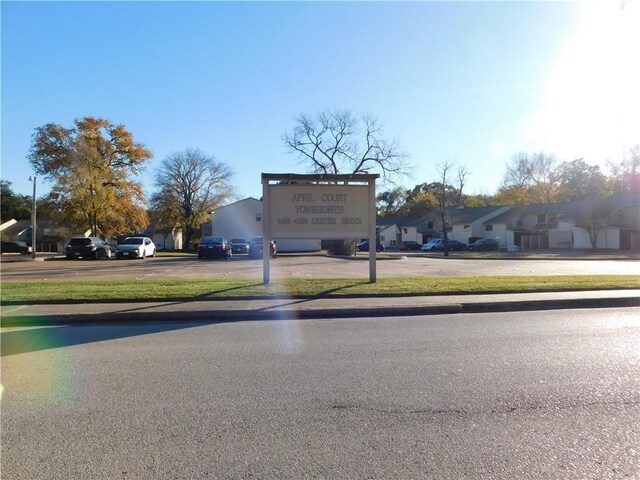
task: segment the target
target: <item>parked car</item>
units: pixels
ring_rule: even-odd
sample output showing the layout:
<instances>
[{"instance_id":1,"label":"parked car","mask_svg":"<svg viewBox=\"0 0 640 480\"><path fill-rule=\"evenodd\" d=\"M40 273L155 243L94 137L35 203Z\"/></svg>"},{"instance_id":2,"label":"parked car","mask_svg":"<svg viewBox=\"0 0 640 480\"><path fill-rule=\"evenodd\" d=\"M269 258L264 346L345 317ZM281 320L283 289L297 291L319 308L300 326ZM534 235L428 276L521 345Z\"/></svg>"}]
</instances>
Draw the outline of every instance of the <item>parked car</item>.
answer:
<instances>
[{"instance_id":1,"label":"parked car","mask_svg":"<svg viewBox=\"0 0 640 480\"><path fill-rule=\"evenodd\" d=\"M403 251L414 250L420 250L422 245L417 242L413 241L403 241L399 246L399 250Z\"/></svg>"},{"instance_id":2,"label":"parked car","mask_svg":"<svg viewBox=\"0 0 640 480\"><path fill-rule=\"evenodd\" d=\"M440 239L434 239L429 242L422 247L423 250L438 251L444 251L444 239L438 238ZM448 239L448 251L467 251L467 245L459 241L452 239Z\"/></svg>"},{"instance_id":3,"label":"parked car","mask_svg":"<svg viewBox=\"0 0 640 480\"><path fill-rule=\"evenodd\" d=\"M245 239L230 239L231 250L233 254L248 254L249 252L250 242Z\"/></svg>"},{"instance_id":4,"label":"parked car","mask_svg":"<svg viewBox=\"0 0 640 480\"><path fill-rule=\"evenodd\" d=\"M77 258L82 258L86 259L91 258L111 258L112 254L112 247L108 243L97 237L74 237L69 240L65 250L66 258L70 260Z\"/></svg>"},{"instance_id":5,"label":"parked car","mask_svg":"<svg viewBox=\"0 0 640 480\"><path fill-rule=\"evenodd\" d=\"M369 241L360 241L356 246L357 250L363 252L368 252L369 250ZM381 252L385 251L385 246L377 242L376 247L376 252Z\"/></svg>"},{"instance_id":6,"label":"parked car","mask_svg":"<svg viewBox=\"0 0 640 480\"><path fill-rule=\"evenodd\" d=\"M263 236L256 236L251 239L249 247L249 258L253 259L262 258L263 254ZM271 258L276 258L277 254L277 245L275 241L271 240L270 243L270 254Z\"/></svg>"},{"instance_id":7,"label":"parked car","mask_svg":"<svg viewBox=\"0 0 640 480\"><path fill-rule=\"evenodd\" d=\"M119 244L117 246L115 251L116 259L131 258L140 258L144 259L148 256L155 257L156 251L156 247L153 241L147 237L139 237L127 237Z\"/></svg>"},{"instance_id":8,"label":"parked car","mask_svg":"<svg viewBox=\"0 0 640 480\"><path fill-rule=\"evenodd\" d=\"M198 259L209 258L219 258L226 259L232 256L232 252L230 244L225 237L217 236L206 236L198 246Z\"/></svg>"},{"instance_id":9,"label":"parked car","mask_svg":"<svg viewBox=\"0 0 640 480\"><path fill-rule=\"evenodd\" d=\"M469 245L469 251L498 251L498 244L496 240L488 238L484 239L481 239Z\"/></svg>"},{"instance_id":10,"label":"parked car","mask_svg":"<svg viewBox=\"0 0 640 480\"><path fill-rule=\"evenodd\" d=\"M437 239L433 239L426 243L422 245L421 250L428 251L436 251L443 250L444 247L443 240L439 238Z\"/></svg>"},{"instance_id":11,"label":"parked car","mask_svg":"<svg viewBox=\"0 0 640 480\"><path fill-rule=\"evenodd\" d=\"M19 241L1 241L0 252L3 253L18 253L22 255L32 254L32 247L28 246L25 242Z\"/></svg>"}]
</instances>

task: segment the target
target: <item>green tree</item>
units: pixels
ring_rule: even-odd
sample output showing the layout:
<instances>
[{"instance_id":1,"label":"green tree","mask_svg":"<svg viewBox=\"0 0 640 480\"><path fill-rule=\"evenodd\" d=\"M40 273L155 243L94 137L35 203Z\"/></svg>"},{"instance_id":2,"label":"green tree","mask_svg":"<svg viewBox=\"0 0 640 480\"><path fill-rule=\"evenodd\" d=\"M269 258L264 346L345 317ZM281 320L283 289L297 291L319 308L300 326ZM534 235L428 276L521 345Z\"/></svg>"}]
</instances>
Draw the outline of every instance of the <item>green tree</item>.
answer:
<instances>
[{"instance_id":1,"label":"green tree","mask_svg":"<svg viewBox=\"0 0 640 480\"><path fill-rule=\"evenodd\" d=\"M155 184L157 191L152 198L152 209L162 216L163 220L170 220L184 231L185 238L183 249L188 250L192 239L202 223L206 222L209 218L209 212L223 204L232 194L232 187L229 180L233 173L227 165L196 149L187 149L181 152L175 153L164 159L155 176Z\"/></svg>"},{"instance_id":2,"label":"green tree","mask_svg":"<svg viewBox=\"0 0 640 480\"><path fill-rule=\"evenodd\" d=\"M588 164L582 159L578 159L571 162L564 162L559 166L557 175L559 183L558 192L558 201L572 201L585 199L599 196L603 194L606 186L606 178L600 171L600 167Z\"/></svg>"},{"instance_id":3,"label":"green tree","mask_svg":"<svg viewBox=\"0 0 640 480\"><path fill-rule=\"evenodd\" d=\"M133 136L123 125L116 125L94 116L75 120L73 128L68 129L53 123L37 128L34 134L29 159L35 171L53 183L52 191L60 207L64 219L77 228L89 228L93 235L115 235L144 228L148 221L146 212L142 205L145 200L140 183L132 179L140 170L141 166L153 155L143 145L134 141Z\"/></svg>"},{"instance_id":4,"label":"green tree","mask_svg":"<svg viewBox=\"0 0 640 480\"><path fill-rule=\"evenodd\" d=\"M11 182L4 180L0 180L0 224L13 219L18 220L26 220L30 219L31 211L32 197L25 195L21 195L14 192L11 187Z\"/></svg>"},{"instance_id":5,"label":"green tree","mask_svg":"<svg viewBox=\"0 0 640 480\"><path fill-rule=\"evenodd\" d=\"M398 186L390 190L383 192L377 196L378 208L378 212L380 216L393 216L398 215L399 210L406 201L406 192L402 187Z\"/></svg>"}]
</instances>

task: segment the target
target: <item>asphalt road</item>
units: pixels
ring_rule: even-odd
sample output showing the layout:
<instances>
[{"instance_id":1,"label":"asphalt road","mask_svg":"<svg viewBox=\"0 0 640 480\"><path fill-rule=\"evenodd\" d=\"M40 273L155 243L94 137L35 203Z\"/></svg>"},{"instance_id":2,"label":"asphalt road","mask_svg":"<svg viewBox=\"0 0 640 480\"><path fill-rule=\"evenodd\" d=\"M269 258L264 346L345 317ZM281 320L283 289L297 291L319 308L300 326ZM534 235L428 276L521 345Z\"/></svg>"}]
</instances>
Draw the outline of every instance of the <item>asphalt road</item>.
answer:
<instances>
[{"instance_id":1,"label":"asphalt road","mask_svg":"<svg viewBox=\"0 0 640 480\"><path fill-rule=\"evenodd\" d=\"M2 264L0 275L1 281L44 280L76 280L84 278L97 279L198 278L230 277L262 279L262 260L250 260L245 256L236 256L227 260L201 260L191 257L160 257L143 260L105 260L69 261L65 260L26 262L7 262ZM460 275L558 275L640 274L640 262L633 260L475 260L470 259L409 257L400 256L396 258L377 261L377 277ZM330 277L369 277L368 261L363 257L356 259L315 256L282 256L271 262L271 278Z\"/></svg>"},{"instance_id":2,"label":"asphalt road","mask_svg":"<svg viewBox=\"0 0 640 480\"><path fill-rule=\"evenodd\" d=\"M640 309L604 309L400 318L268 321L85 326L2 330L3 342L28 344L28 352L2 357L2 479L327 478L370 478L615 479L640 478Z\"/></svg>"}]
</instances>

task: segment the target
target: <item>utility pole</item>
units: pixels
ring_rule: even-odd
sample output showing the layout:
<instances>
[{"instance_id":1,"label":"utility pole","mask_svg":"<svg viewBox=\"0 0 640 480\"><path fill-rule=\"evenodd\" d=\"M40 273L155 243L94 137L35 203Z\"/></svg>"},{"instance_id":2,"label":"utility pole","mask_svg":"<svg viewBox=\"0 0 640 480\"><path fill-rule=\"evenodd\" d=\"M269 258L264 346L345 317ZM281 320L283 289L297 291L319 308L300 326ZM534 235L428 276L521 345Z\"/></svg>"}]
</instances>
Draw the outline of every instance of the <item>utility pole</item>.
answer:
<instances>
[{"instance_id":1,"label":"utility pole","mask_svg":"<svg viewBox=\"0 0 640 480\"><path fill-rule=\"evenodd\" d=\"M32 259L36 259L36 236L37 232L36 213L36 176L30 176L28 180L33 182L32 210L31 215L31 231L32 253Z\"/></svg>"}]
</instances>

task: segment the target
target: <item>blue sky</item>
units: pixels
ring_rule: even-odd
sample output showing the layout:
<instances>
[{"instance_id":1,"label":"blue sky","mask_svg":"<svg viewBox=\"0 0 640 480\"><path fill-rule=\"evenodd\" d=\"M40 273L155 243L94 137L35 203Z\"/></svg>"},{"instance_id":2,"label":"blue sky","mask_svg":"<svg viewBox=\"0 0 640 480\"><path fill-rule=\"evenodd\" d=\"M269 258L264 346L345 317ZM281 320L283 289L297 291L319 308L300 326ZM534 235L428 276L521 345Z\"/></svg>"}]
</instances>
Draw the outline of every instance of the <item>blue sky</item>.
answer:
<instances>
[{"instance_id":1,"label":"blue sky","mask_svg":"<svg viewBox=\"0 0 640 480\"><path fill-rule=\"evenodd\" d=\"M624 150L640 142L639 97L640 20L638 0L631 0L622 11L618 2L282 2L90 2L2 2L1 175L19 193L30 194L32 170L27 157L34 128L53 121L69 128L75 118L92 115L123 124L155 154L141 179L149 195L153 190L153 175L163 157L193 146L230 165L236 173L233 179L238 197L261 196L260 173L306 173L284 146L281 135L292 130L299 113L315 114L325 109L347 109L356 114L372 114L384 122L386 137L396 138L411 157L412 175L399 181L409 189L418 183L436 181L436 164L448 158L466 164L470 171L467 193L495 193L502 178L506 163L516 151L553 151L561 161L584 157L589 163L604 165L607 159L620 160ZM39 193L45 193L51 185L39 182Z\"/></svg>"}]
</instances>

